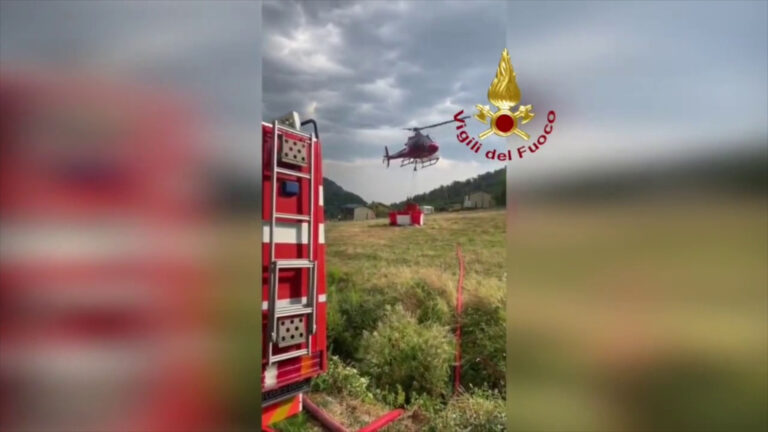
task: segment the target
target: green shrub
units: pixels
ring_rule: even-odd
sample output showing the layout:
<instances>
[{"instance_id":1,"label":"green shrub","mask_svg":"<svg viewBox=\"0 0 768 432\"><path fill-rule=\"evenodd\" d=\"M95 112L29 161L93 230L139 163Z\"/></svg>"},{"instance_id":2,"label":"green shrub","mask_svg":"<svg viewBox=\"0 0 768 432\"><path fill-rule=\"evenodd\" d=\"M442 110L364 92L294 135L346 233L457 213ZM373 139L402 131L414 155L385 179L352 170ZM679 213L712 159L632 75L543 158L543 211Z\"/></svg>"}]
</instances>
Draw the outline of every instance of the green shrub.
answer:
<instances>
[{"instance_id":1,"label":"green shrub","mask_svg":"<svg viewBox=\"0 0 768 432\"><path fill-rule=\"evenodd\" d=\"M371 377L374 384L380 389L394 394L404 391L406 403L416 394L424 394L429 396L438 397L446 394L449 386L450 368L454 352L453 338L445 327L434 324L420 325L414 317L406 312L400 305L385 308L382 320L374 332L364 332L360 349L360 369L363 374Z\"/></svg>"},{"instance_id":2,"label":"green shrub","mask_svg":"<svg viewBox=\"0 0 768 432\"><path fill-rule=\"evenodd\" d=\"M273 429L279 432L303 432L308 430L310 424L308 415L304 412L300 412L300 413L273 425L272 424Z\"/></svg>"},{"instance_id":3,"label":"green shrub","mask_svg":"<svg viewBox=\"0 0 768 432\"><path fill-rule=\"evenodd\" d=\"M467 303L462 313L462 339L461 343L462 359L462 369L461 382L464 387L488 387L505 395L506 383L506 330L505 326L506 320L504 308L500 302L484 298L472 298Z\"/></svg>"},{"instance_id":4,"label":"green shrub","mask_svg":"<svg viewBox=\"0 0 768 432\"><path fill-rule=\"evenodd\" d=\"M434 417L445 410L446 402L444 399L440 398L440 399L420 394L412 395L411 401L406 408L410 411L418 411L430 417Z\"/></svg>"},{"instance_id":5,"label":"green shrub","mask_svg":"<svg viewBox=\"0 0 768 432\"><path fill-rule=\"evenodd\" d=\"M364 288L354 282L348 275L332 270L327 274L328 288L327 328L329 351L347 361L354 361L359 350L362 335L364 331L373 330L379 321L386 305L395 303L395 299L386 293L376 289Z\"/></svg>"},{"instance_id":6,"label":"green shrub","mask_svg":"<svg viewBox=\"0 0 768 432\"><path fill-rule=\"evenodd\" d=\"M369 380L359 374L357 370L352 367L345 365L337 356L328 355L328 369L326 373L321 375L312 382L312 390L331 394L344 395L368 402L374 401L373 394L368 390Z\"/></svg>"},{"instance_id":7,"label":"green shrub","mask_svg":"<svg viewBox=\"0 0 768 432\"><path fill-rule=\"evenodd\" d=\"M487 432L506 431L506 410L505 401L495 392L479 390L463 394L451 400L445 408L431 419L425 430L429 432L456 431Z\"/></svg>"},{"instance_id":8,"label":"green shrub","mask_svg":"<svg viewBox=\"0 0 768 432\"><path fill-rule=\"evenodd\" d=\"M444 325L450 325L454 317L454 312L448 301L440 296L440 292L437 292L420 279L408 286L406 293L407 298L403 299L409 304L409 309L413 311L419 323L434 323Z\"/></svg>"},{"instance_id":9,"label":"green shrub","mask_svg":"<svg viewBox=\"0 0 768 432\"><path fill-rule=\"evenodd\" d=\"M373 388L372 392L375 398L382 403L387 406L396 407L401 407L406 405L406 395L401 386L397 384L394 390Z\"/></svg>"}]
</instances>

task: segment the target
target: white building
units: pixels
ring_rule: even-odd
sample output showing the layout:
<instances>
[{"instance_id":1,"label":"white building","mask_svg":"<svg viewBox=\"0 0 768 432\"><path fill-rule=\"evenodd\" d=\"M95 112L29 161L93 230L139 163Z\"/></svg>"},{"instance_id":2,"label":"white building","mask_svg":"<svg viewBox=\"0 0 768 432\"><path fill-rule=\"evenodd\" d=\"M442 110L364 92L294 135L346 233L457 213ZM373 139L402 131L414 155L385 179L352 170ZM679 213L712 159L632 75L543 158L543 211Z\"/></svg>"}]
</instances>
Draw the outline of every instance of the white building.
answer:
<instances>
[{"instance_id":1,"label":"white building","mask_svg":"<svg viewBox=\"0 0 768 432\"><path fill-rule=\"evenodd\" d=\"M494 202L490 194L484 192L478 191L466 196L464 201L463 208L489 208L494 206Z\"/></svg>"}]
</instances>

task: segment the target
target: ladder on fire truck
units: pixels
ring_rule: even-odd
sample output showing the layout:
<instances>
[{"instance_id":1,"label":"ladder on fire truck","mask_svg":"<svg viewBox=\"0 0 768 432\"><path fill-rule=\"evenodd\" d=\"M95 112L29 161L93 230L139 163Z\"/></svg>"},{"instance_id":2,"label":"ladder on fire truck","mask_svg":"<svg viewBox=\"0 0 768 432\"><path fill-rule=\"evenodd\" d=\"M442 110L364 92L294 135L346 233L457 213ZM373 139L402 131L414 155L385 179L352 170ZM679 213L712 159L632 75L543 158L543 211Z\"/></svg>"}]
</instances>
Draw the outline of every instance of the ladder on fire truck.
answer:
<instances>
[{"instance_id":1,"label":"ladder on fire truck","mask_svg":"<svg viewBox=\"0 0 768 432\"><path fill-rule=\"evenodd\" d=\"M314 134L307 134L299 130L300 126L297 115L272 121L273 139L271 157L271 192L270 251L268 320L268 330L269 340L267 350L267 359L268 365L291 358L309 355L312 349L311 340L316 331L317 295L317 263L313 246L316 222L315 207L315 191L316 187L315 168L315 148L317 139ZM277 175L293 177L299 182L304 181L309 183L309 214L281 213L277 212ZM298 224L299 235L303 235L303 224L307 222L308 228L307 257L276 257L276 230L278 219L291 221ZM278 286L280 270L308 269L309 279L306 301L302 295L300 304L282 304L278 302ZM309 148L308 173L278 166L278 145L285 145L288 139L282 131L307 139ZM304 334L304 348L275 355L273 351L275 343L279 346L278 319L289 317L307 317L306 330Z\"/></svg>"}]
</instances>

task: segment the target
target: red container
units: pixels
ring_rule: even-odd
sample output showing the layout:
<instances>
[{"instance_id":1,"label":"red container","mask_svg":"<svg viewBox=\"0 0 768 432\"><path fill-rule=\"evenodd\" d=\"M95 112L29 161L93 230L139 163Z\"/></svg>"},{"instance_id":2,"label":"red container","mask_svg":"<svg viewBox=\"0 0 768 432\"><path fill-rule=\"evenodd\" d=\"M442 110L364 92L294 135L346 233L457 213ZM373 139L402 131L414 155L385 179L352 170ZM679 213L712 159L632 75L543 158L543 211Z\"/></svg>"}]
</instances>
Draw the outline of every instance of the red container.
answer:
<instances>
[{"instance_id":1,"label":"red container","mask_svg":"<svg viewBox=\"0 0 768 432\"><path fill-rule=\"evenodd\" d=\"M424 214L422 211L413 211L410 213L411 219L411 224L415 226L423 226Z\"/></svg>"},{"instance_id":2,"label":"red container","mask_svg":"<svg viewBox=\"0 0 768 432\"><path fill-rule=\"evenodd\" d=\"M389 216L390 226L422 226L424 222L424 214L416 203L407 203L404 210L399 210L394 212L390 212Z\"/></svg>"}]
</instances>

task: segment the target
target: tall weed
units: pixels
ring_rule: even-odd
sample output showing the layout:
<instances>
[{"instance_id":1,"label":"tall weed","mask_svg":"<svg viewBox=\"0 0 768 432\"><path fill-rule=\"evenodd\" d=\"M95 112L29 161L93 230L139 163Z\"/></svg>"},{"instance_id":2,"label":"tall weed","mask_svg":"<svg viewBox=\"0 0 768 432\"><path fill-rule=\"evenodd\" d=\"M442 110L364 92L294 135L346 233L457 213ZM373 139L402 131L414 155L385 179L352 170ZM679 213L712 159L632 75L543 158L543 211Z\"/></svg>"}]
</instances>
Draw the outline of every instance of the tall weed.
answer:
<instances>
[{"instance_id":1,"label":"tall weed","mask_svg":"<svg viewBox=\"0 0 768 432\"><path fill-rule=\"evenodd\" d=\"M444 409L431 419L424 430L428 432L459 431L488 432L506 431L506 408L504 400L495 392L483 390L479 390L463 394L451 400Z\"/></svg>"},{"instance_id":2,"label":"tall weed","mask_svg":"<svg viewBox=\"0 0 768 432\"><path fill-rule=\"evenodd\" d=\"M421 324L400 305L386 307L382 320L374 331L364 333L360 349L360 371L370 377L376 386L391 393L396 393L401 389L405 394L406 403L410 401L413 395L422 394L437 397L446 395L449 388L450 367L454 352L454 341L446 327L435 324Z\"/></svg>"},{"instance_id":3,"label":"tall weed","mask_svg":"<svg viewBox=\"0 0 768 432\"><path fill-rule=\"evenodd\" d=\"M462 312L462 372L461 379L463 387L488 387L505 395L506 381L506 318L503 304L487 297L470 297Z\"/></svg>"},{"instance_id":4,"label":"tall weed","mask_svg":"<svg viewBox=\"0 0 768 432\"><path fill-rule=\"evenodd\" d=\"M375 329L384 311L385 306L396 302L395 298L382 291L363 286L355 281L348 275L332 270L327 275L328 287L327 332L330 352L347 361L355 361L360 350L360 344L363 333Z\"/></svg>"}]
</instances>

